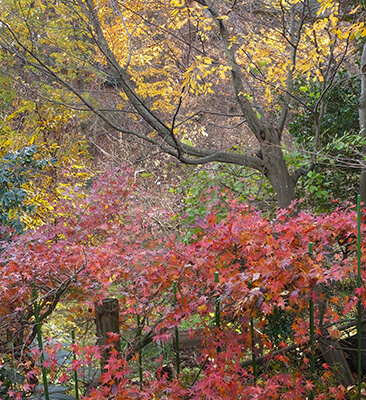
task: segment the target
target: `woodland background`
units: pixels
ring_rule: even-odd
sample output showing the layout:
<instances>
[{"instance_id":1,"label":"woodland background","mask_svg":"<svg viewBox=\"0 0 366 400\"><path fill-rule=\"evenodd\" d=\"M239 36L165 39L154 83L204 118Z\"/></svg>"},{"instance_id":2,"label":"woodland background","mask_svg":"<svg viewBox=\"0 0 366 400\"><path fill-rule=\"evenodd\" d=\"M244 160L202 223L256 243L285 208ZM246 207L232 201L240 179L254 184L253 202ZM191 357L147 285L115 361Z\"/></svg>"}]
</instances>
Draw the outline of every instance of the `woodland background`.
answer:
<instances>
[{"instance_id":1,"label":"woodland background","mask_svg":"<svg viewBox=\"0 0 366 400\"><path fill-rule=\"evenodd\" d=\"M0 0L0 295L0 398L9 399L233 399L356 399L366 391L357 392L357 359L355 355L356 316L365 310L365 270L357 283L357 264L365 265L364 216L358 233L355 199L358 193L366 203L365 145L366 99L365 5L362 1L304 0L144 0ZM102 343L95 328L96 310L108 299L118 299L118 326ZM361 238L360 251L356 251L357 236ZM181 336L181 348L172 340Z\"/></svg>"}]
</instances>

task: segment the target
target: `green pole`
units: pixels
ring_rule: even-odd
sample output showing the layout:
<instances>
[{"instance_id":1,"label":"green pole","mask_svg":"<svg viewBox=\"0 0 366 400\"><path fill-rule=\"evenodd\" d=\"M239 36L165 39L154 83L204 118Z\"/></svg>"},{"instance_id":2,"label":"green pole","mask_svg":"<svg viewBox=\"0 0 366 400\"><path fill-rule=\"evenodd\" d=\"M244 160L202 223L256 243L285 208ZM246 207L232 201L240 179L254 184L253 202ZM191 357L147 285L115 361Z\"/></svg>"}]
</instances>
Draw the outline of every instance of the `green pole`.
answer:
<instances>
[{"instance_id":1,"label":"green pole","mask_svg":"<svg viewBox=\"0 0 366 400\"><path fill-rule=\"evenodd\" d=\"M216 303L215 308L215 323L216 327L220 327L220 303L219 296L218 294L215 303ZM214 280L215 283L219 283L219 272L217 271L215 271ZM221 349L219 345L217 348L217 353L221 353Z\"/></svg>"},{"instance_id":2,"label":"green pole","mask_svg":"<svg viewBox=\"0 0 366 400\"><path fill-rule=\"evenodd\" d=\"M42 377L43 382L45 399L50 400L49 395L47 377L46 373L46 369L43 364L44 364L43 344L42 339L39 311L37 300L37 295L36 288L34 282L32 282L32 291L34 303L34 309L36 324L37 334L38 344L41 354L40 359L41 363Z\"/></svg>"},{"instance_id":3,"label":"green pole","mask_svg":"<svg viewBox=\"0 0 366 400\"><path fill-rule=\"evenodd\" d=\"M314 293L312 290L309 305L309 309L310 319L309 323L310 327L310 345L311 347L310 362L311 379L314 383L315 369L315 338L314 315ZM309 241L308 248L309 257L312 258L313 254L313 243ZM314 399L314 395L313 390L310 394L310 400Z\"/></svg>"},{"instance_id":4,"label":"green pole","mask_svg":"<svg viewBox=\"0 0 366 400\"><path fill-rule=\"evenodd\" d=\"M215 315L215 323L218 328L220 325L220 306L219 297L218 295L216 300ZM219 272L217 271L215 271L215 280L214 278L215 283L219 283Z\"/></svg>"},{"instance_id":5,"label":"green pole","mask_svg":"<svg viewBox=\"0 0 366 400\"><path fill-rule=\"evenodd\" d=\"M74 374L75 390L75 394L76 400L79 400L78 380L77 372L75 369ZM75 332L73 328L71 332L72 340L72 344L75 344ZM73 353L73 359L76 360L76 354L74 350Z\"/></svg>"},{"instance_id":6,"label":"green pole","mask_svg":"<svg viewBox=\"0 0 366 400\"><path fill-rule=\"evenodd\" d=\"M139 341L138 360L139 369L139 373L140 387L142 387L143 378L142 363L142 357L141 338L142 330L140 324L140 319L138 314L137 316L137 333Z\"/></svg>"},{"instance_id":7,"label":"green pole","mask_svg":"<svg viewBox=\"0 0 366 400\"><path fill-rule=\"evenodd\" d=\"M177 327L175 327L175 345L176 363L176 367L177 375L181 374L180 373L180 363L179 344L179 328ZM174 281L173 284L174 302L174 306L176 305L177 301L177 288L176 281Z\"/></svg>"},{"instance_id":8,"label":"green pole","mask_svg":"<svg viewBox=\"0 0 366 400\"><path fill-rule=\"evenodd\" d=\"M257 378L256 358L255 351L255 345L254 328L254 324L253 317L251 317L250 322L251 341L252 349L252 356L253 370L254 380L258 379Z\"/></svg>"},{"instance_id":9,"label":"green pole","mask_svg":"<svg viewBox=\"0 0 366 400\"><path fill-rule=\"evenodd\" d=\"M358 347L358 399L361 400L361 394L362 372L361 366L362 346L362 307L361 298L360 298L357 305L357 310L358 320L357 325ZM362 283L361 278L361 202L360 200L361 198L359 194L357 197L357 260L358 264L357 283L357 287L361 288Z\"/></svg>"}]
</instances>

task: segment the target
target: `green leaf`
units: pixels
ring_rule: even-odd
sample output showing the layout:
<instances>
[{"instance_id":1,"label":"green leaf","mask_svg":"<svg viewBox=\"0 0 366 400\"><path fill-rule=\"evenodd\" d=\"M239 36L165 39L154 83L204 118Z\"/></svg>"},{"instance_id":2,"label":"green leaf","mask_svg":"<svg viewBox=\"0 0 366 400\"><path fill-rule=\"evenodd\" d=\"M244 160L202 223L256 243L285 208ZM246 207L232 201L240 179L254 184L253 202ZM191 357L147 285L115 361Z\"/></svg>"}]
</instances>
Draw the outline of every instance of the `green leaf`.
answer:
<instances>
[{"instance_id":1,"label":"green leaf","mask_svg":"<svg viewBox=\"0 0 366 400\"><path fill-rule=\"evenodd\" d=\"M184 143L187 145L192 146L194 146L192 142L188 139L184 139L183 142Z\"/></svg>"},{"instance_id":2,"label":"green leaf","mask_svg":"<svg viewBox=\"0 0 366 400\"><path fill-rule=\"evenodd\" d=\"M313 185L309 187L310 194L311 193L315 193L313 192L317 191L318 188L315 186Z\"/></svg>"},{"instance_id":3,"label":"green leaf","mask_svg":"<svg viewBox=\"0 0 366 400\"><path fill-rule=\"evenodd\" d=\"M166 170L170 167L175 165L173 164L175 163L172 162L168 163L166 167L163 169Z\"/></svg>"},{"instance_id":4,"label":"green leaf","mask_svg":"<svg viewBox=\"0 0 366 400\"><path fill-rule=\"evenodd\" d=\"M336 142L334 145L334 146L337 150L341 150L342 149L346 146L345 145L343 142Z\"/></svg>"},{"instance_id":5,"label":"green leaf","mask_svg":"<svg viewBox=\"0 0 366 400\"><path fill-rule=\"evenodd\" d=\"M316 194L316 195L319 199L321 198L325 199L329 196L328 195L327 191L323 190L319 191Z\"/></svg>"}]
</instances>

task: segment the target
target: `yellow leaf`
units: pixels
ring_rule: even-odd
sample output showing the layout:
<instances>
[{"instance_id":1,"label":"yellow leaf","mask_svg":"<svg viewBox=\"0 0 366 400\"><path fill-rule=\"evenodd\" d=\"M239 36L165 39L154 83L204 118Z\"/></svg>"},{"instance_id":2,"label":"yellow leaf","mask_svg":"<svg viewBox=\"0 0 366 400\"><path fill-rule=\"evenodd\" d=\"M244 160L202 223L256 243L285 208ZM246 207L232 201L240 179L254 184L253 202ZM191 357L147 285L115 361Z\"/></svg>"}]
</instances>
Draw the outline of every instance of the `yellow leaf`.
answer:
<instances>
[{"instance_id":1,"label":"yellow leaf","mask_svg":"<svg viewBox=\"0 0 366 400\"><path fill-rule=\"evenodd\" d=\"M324 79L319 69L315 69L317 70L315 71L317 76L318 76L319 81L322 82L324 81Z\"/></svg>"},{"instance_id":2,"label":"yellow leaf","mask_svg":"<svg viewBox=\"0 0 366 400\"><path fill-rule=\"evenodd\" d=\"M331 22L332 26L336 26L338 22L338 18L333 14L332 13L329 17L329 18Z\"/></svg>"},{"instance_id":3,"label":"yellow leaf","mask_svg":"<svg viewBox=\"0 0 366 400\"><path fill-rule=\"evenodd\" d=\"M204 304L198 307L198 312L206 312L207 310L207 306Z\"/></svg>"},{"instance_id":4,"label":"yellow leaf","mask_svg":"<svg viewBox=\"0 0 366 400\"><path fill-rule=\"evenodd\" d=\"M267 86L266 90L265 95L267 99L268 103L271 103L272 100L271 95L271 87L269 86Z\"/></svg>"},{"instance_id":5,"label":"yellow leaf","mask_svg":"<svg viewBox=\"0 0 366 400\"><path fill-rule=\"evenodd\" d=\"M357 7L347 14L350 15L355 14L357 11L361 6L362 5L358 5Z\"/></svg>"},{"instance_id":6,"label":"yellow leaf","mask_svg":"<svg viewBox=\"0 0 366 400\"><path fill-rule=\"evenodd\" d=\"M182 7L184 4L184 0L171 0L171 6L174 7Z\"/></svg>"}]
</instances>

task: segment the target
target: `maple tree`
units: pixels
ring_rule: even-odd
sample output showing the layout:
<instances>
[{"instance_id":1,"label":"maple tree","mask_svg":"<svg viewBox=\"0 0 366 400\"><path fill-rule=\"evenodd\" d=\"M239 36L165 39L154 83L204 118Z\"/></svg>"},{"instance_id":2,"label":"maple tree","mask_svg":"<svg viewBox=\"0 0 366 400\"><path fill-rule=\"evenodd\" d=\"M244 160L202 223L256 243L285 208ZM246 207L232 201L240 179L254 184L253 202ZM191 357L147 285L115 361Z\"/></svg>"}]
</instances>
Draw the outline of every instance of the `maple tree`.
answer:
<instances>
[{"instance_id":1,"label":"maple tree","mask_svg":"<svg viewBox=\"0 0 366 400\"><path fill-rule=\"evenodd\" d=\"M363 21L363 7L350 2L297 0L259 2L253 3L202 0L196 1L119 1L65 0L59 2L18 0L1 2L1 48L9 58L7 70L16 80L49 100L77 110L94 112L113 130L145 142L156 153L167 153L184 163L197 165L215 161L240 165L253 169L267 177L276 194L279 206L286 207L295 199L295 187L299 178L313 170L321 143L321 129L329 91L340 83L337 72L342 68L351 69L355 61L354 46L366 33ZM295 168L282 146L288 122L294 112L308 112L312 116L314 136L311 147L312 157ZM319 83L320 91L315 95L311 88L313 82ZM252 136L250 148L246 144L248 136ZM120 135L108 132L116 141Z\"/></svg>"},{"instance_id":2,"label":"maple tree","mask_svg":"<svg viewBox=\"0 0 366 400\"><path fill-rule=\"evenodd\" d=\"M11 384L9 396L17 398L35 390L34 377L39 373L35 361L40 355L33 343L36 333L36 324L34 319L32 286L36 290L41 323L45 324L62 304L66 304L69 313L80 320L91 319L95 303L112 296L119 299L120 334L111 334L106 346L111 346L116 339L124 343L121 352L110 350L106 367L92 386L83 372L86 367L96 368L94 362L101 358L102 350L90 342L83 345L81 340L72 345L75 358L68 368L60 364L56 355L62 344L50 340L44 350L43 368L47 368L55 383L67 383L75 370L88 387L86 398L94 399L119 398L156 398L231 399L240 397L265 399L304 398L313 390L318 399L345 398L346 389L340 384L333 366L323 363L317 366L316 376L310 377L307 365L310 357L308 304L311 297L318 305L314 320L318 342L339 339L342 332L355 326L355 310L359 297L364 303L364 288L355 290L354 281L357 262L353 248L356 234L356 216L353 207L340 208L328 215L317 216L305 213L290 217L282 210L272 219L266 218L261 212L233 200L229 202L227 216L218 222L215 208L196 223L200 230L194 242L184 243L175 234L167 234L161 227L164 221L164 211L152 210L148 213L139 207L139 190L133 173L124 167L100 175L90 188L76 187L54 205L54 220L13 240L1 255L0 290L2 300L0 341L3 370L11 366L26 378L22 385ZM171 380L155 372L160 363L145 367L143 384L137 386L134 380L134 368L141 345L166 342L173 335L174 329L187 322L193 335L197 327L201 333L201 345L196 350L196 369L193 377L184 380L182 373ZM253 371L252 352L265 367ZM220 321L215 323L214 313L217 303L220 309ZM308 254L308 242L314 242L314 254L312 258ZM251 320L256 323L255 334L250 331ZM365 256L365 244L362 240L362 262ZM174 281L177 286L176 300L173 295ZM215 271L219 272L219 283L215 282ZM137 314L140 319L138 330L136 323ZM206 196L214 196L210 188Z\"/></svg>"}]
</instances>

